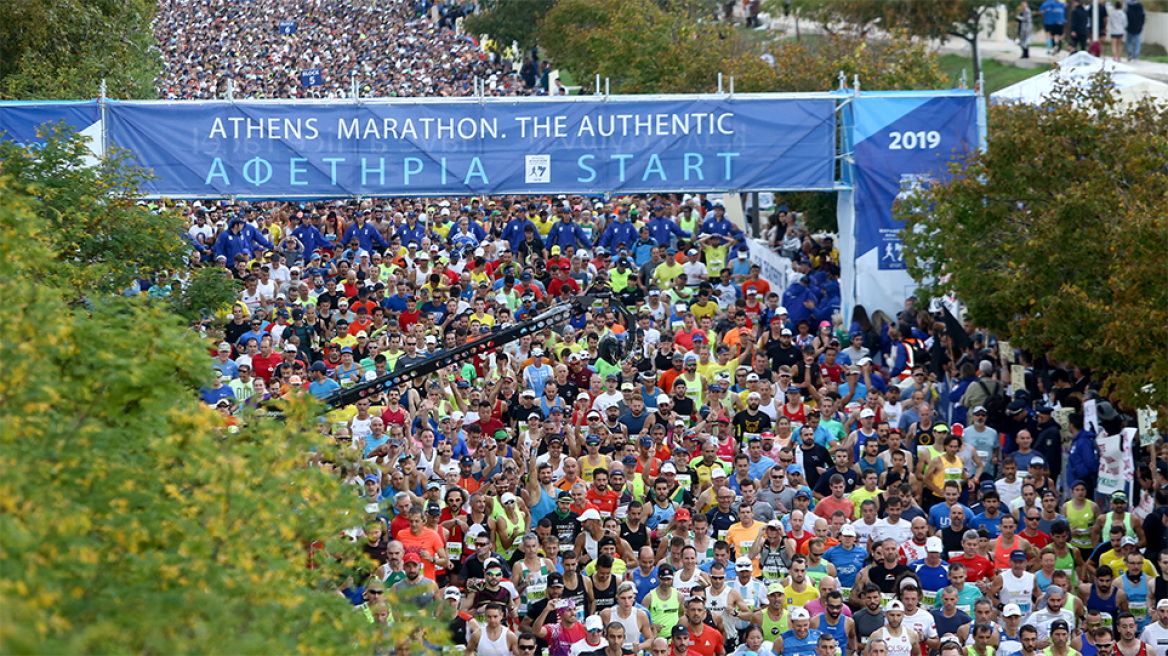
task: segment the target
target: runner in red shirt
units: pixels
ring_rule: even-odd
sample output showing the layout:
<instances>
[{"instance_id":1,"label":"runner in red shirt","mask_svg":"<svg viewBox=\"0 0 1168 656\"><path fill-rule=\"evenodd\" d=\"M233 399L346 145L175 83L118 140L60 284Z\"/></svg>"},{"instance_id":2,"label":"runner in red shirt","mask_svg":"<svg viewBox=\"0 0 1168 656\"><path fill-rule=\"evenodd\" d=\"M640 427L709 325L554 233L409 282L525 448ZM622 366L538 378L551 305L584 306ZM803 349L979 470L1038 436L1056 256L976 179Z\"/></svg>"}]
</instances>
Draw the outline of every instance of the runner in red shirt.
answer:
<instances>
[{"instance_id":1,"label":"runner in red shirt","mask_svg":"<svg viewBox=\"0 0 1168 656\"><path fill-rule=\"evenodd\" d=\"M589 504L597 508L603 517L614 515L620 498L620 492L608 488L609 472L603 469L598 469L593 472L593 484L588 490L586 498Z\"/></svg>"},{"instance_id":2,"label":"runner in red shirt","mask_svg":"<svg viewBox=\"0 0 1168 656\"><path fill-rule=\"evenodd\" d=\"M252 369L256 377L263 379L266 383L270 381L273 372L277 365L281 363L283 356L272 349L272 339L263 339L260 345L260 352L252 357ZM293 345L286 345L285 350L289 353L288 358L289 365L299 357L298 352Z\"/></svg>"},{"instance_id":3,"label":"runner in red shirt","mask_svg":"<svg viewBox=\"0 0 1168 656\"><path fill-rule=\"evenodd\" d=\"M560 269L555 264L548 268L557 277L550 282L548 286L548 294L554 298L559 296L562 287L566 286L570 288L573 294L579 294L581 290L578 283L570 276L570 269Z\"/></svg>"},{"instance_id":4,"label":"runner in red shirt","mask_svg":"<svg viewBox=\"0 0 1168 656\"><path fill-rule=\"evenodd\" d=\"M836 362L839 348L838 341L833 339L833 342L824 350L824 361L819 364L821 377L823 379L828 380L837 384L843 384L844 368Z\"/></svg>"},{"instance_id":5,"label":"runner in red shirt","mask_svg":"<svg viewBox=\"0 0 1168 656\"><path fill-rule=\"evenodd\" d=\"M959 564L965 567L967 574L966 579L968 583L975 584L983 580L992 580L996 574L993 564L988 558L977 553L977 548L979 544L979 537L977 529L970 529L963 533L962 542L963 553L954 556L949 559L950 565Z\"/></svg>"},{"instance_id":6,"label":"runner in red shirt","mask_svg":"<svg viewBox=\"0 0 1168 656\"><path fill-rule=\"evenodd\" d=\"M405 410L399 405L400 397L400 391L396 388L390 388L386 393L386 404L385 408L382 412L381 417L386 427L396 424L404 427L406 423L408 416Z\"/></svg>"},{"instance_id":7,"label":"runner in red shirt","mask_svg":"<svg viewBox=\"0 0 1168 656\"><path fill-rule=\"evenodd\" d=\"M407 332L411 326L419 322L421 313L417 306L417 298L412 294L406 297L406 310L399 314L398 322L401 332Z\"/></svg>"},{"instance_id":8,"label":"runner in red shirt","mask_svg":"<svg viewBox=\"0 0 1168 656\"><path fill-rule=\"evenodd\" d=\"M714 627L704 624L707 612L704 598L692 597L685 604L686 623L684 627L689 635L689 646L687 656L696 654L700 656L724 656L725 652L723 635Z\"/></svg>"},{"instance_id":9,"label":"runner in red shirt","mask_svg":"<svg viewBox=\"0 0 1168 656\"><path fill-rule=\"evenodd\" d=\"M1025 527L1020 533L1035 549L1040 550L1052 542L1051 536L1037 529L1041 520L1041 512L1036 508L1029 508L1024 511L1025 514L1024 519Z\"/></svg>"}]
</instances>

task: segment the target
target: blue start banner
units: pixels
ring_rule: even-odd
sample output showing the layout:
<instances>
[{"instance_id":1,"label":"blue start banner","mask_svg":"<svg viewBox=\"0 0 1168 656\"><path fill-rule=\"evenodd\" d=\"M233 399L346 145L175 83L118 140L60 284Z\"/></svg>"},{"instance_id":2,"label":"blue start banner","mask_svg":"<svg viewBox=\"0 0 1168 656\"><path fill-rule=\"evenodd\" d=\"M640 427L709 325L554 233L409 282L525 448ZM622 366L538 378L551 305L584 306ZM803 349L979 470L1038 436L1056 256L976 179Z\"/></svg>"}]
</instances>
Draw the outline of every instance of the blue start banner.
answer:
<instances>
[{"instance_id":1,"label":"blue start banner","mask_svg":"<svg viewBox=\"0 0 1168 656\"><path fill-rule=\"evenodd\" d=\"M904 224L893 216L897 201L945 178L948 164L979 148L981 142L978 129L978 98L972 90L932 93L908 92L881 92L860 95L851 104L853 123L850 143L854 144L854 177L855 297L869 309L899 309L916 284L907 273L900 234Z\"/></svg>"},{"instance_id":2,"label":"blue start banner","mask_svg":"<svg viewBox=\"0 0 1168 656\"><path fill-rule=\"evenodd\" d=\"M971 91L967 96L934 97L913 95L873 97L861 96L854 101L855 199L857 216L865 218L857 222L856 251L858 256L876 250L879 270L905 269L900 233L904 223L894 218L894 205L896 200L928 186L933 180L942 175L946 164L979 145L976 118L976 98Z\"/></svg>"},{"instance_id":3,"label":"blue start banner","mask_svg":"<svg viewBox=\"0 0 1168 656\"><path fill-rule=\"evenodd\" d=\"M62 122L70 128L96 140L100 139L100 126L101 110L98 101L59 102L14 101L0 103L0 131L5 139L27 144L39 143L38 131L46 124L56 124Z\"/></svg>"},{"instance_id":4,"label":"blue start banner","mask_svg":"<svg viewBox=\"0 0 1168 656\"><path fill-rule=\"evenodd\" d=\"M674 190L695 192L733 190L829 190L833 187L836 146L835 99L825 95L788 98L776 95L752 98L641 99L631 98L518 101L484 100L329 102L107 102L105 125L108 143L131 151L135 163L154 172L147 193L168 196L310 197L536 193L621 193Z\"/></svg>"}]
</instances>

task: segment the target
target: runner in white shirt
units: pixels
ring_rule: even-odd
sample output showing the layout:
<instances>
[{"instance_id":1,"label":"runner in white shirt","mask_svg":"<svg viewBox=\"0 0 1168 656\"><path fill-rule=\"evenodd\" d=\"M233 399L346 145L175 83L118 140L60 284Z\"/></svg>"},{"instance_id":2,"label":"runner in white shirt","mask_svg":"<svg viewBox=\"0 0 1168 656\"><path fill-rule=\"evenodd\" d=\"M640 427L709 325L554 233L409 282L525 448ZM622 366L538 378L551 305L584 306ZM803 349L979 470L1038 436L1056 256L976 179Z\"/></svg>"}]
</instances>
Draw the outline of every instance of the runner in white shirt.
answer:
<instances>
[{"instance_id":1,"label":"runner in white shirt","mask_svg":"<svg viewBox=\"0 0 1168 656\"><path fill-rule=\"evenodd\" d=\"M869 654L876 656L879 650L879 640L883 642L886 649L887 656L912 656L918 652L919 637L916 631L911 630L904 624L905 612L904 605L900 601L892 600L884 609L886 625L872 634L868 640L872 648Z\"/></svg>"},{"instance_id":2,"label":"runner in white shirt","mask_svg":"<svg viewBox=\"0 0 1168 656\"><path fill-rule=\"evenodd\" d=\"M1150 652L1154 652L1156 656L1168 656L1168 599L1160 599L1156 605L1156 612L1158 621L1145 627L1140 637L1141 641L1147 644Z\"/></svg>"},{"instance_id":3,"label":"runner in white shirt","mask_svg":"<svg viewBox=\"0 0 1168 656\"><path fill-rule=\"evenodd\" d=\"M926 549L928 534L928 524L926 519L922 517L915 517L910 524L910 529L912 533L912 539L906 541L901 544L900 553L905 563L910 565L918 560L922 560L927 556Z\"/></svg>"},{"instance_id":4,"label":"runner in white shirt","mask_svg":"<svg viewBox=\"0 0 1168 656\"><path fill-rule=\"evenodd\" d=\"M861 503L859 509L861 517L853 522L852 525L857 534L857 544L864 545L868 544L870 539L874 534L879 521L876 519L878 508L876 501L872 499L868 499Z\"/></svg>"},{"instance_id":5,"label":"runner in white shirt","mask_svg":"<svg viewBox=\"0 0 1168 656\"><path fill-rule=\"evenodd\" d=\"M280 286L290 281L290 269L282 263L271 265L271 278L276 281L277 285Z\"/></svg>"},{"instance_id":6,"label":"runner in white shirt","mask_svg":"<svg viewBox=\"0 0 1168 656\"><path fill-rule=\"evenodd\" d=\"M904 617L902 621L903 626L916 632L924 638L926 646L931 650L936 650L939 646L939 640L934 617L930 612L919 606L921 592L910 577L901 581L900 600L904 607Z\"/></svg>"},{"instance_id":7,"label":"runner in white shirt","mask_svg":"<svg viewBox=\"0 0 1168 656\"><path fill-rule=\"evenodd\" d=\"M753 561L747 557L740 557L735 562L735 579L727 578L727 586L736 591L753 612L765 607L769 602L766 584L752 578L753 568ZM749 622L739 618L735 623L735 628L740 632L749 626Z\"/></svg>"},{"instance_id":8,"label":"runner in white shirt","mask_svg":"<svg viewBox=\"0 0 1168 656\"><path fill-rule=\"evenodd\" d=\"M772 397L771 400L764 404L760 402L759 409L771 419L772 423L777 422L779 415L777 397Z\"/></svg>"},{"instance_id":9,"label":"runner in white shirt","mask_svg":"<svg viewBox=\"0 0 1168 656\"><path fill-rule=\"evenodd\" d=\"M876 542L890 538L901 544L908 542L912 538L911 523L901 518L902 503L899 494L888 497L886 511L887 517L877 521L873 531L872 540Z\"/></svg>"},{"instance_id":10,"label":"runner in white shirt","mask_svg":"<svg viewBox=\"0 0 1168 656\"><path fill-rule=\"evenodd\" d=\"M1016 462L1011 458L1006 458L1003 460L1002 471L1003 477L999 479L995 482L995 486L999 494L1001 505L1007 508L1011 508L1011 504L1017 499L1021 497L1021 490L1024 479L1018 475Z\"/></svg>"}]
</instances>

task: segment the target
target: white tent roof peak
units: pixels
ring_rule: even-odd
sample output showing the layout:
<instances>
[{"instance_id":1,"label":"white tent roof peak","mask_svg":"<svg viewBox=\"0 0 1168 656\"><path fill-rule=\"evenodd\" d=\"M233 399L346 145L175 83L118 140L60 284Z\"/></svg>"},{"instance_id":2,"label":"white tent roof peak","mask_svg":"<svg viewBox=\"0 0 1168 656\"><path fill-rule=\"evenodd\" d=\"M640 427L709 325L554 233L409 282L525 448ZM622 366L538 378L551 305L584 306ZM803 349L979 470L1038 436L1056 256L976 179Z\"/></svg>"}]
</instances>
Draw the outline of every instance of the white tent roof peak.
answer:
<instances>
[{"instance_id":1,"label":"white tent roof peak","mask_svg":"<svg viewBox=\"0 0 1168 656\"><path fill-rule=\"evenodd\" d=\"M1102 70L1110 73L1113 85L1119 90L1122 98L1130 102L1135 97L1146 95L1161 97L1168 95L1168 84L1147 78L1134 73L1134 68L1128 65L1096 57L1084 52L1078 52L1057 63L1055 68L1000 90L990 96L993 102L1024 102L1030 104L1039 104L1052 93L1058 80L1066 80L1076 84L1086 85L1091 77ZM1122 93L1129 88L1132 93Z\"/></svg>"}]
</instances>

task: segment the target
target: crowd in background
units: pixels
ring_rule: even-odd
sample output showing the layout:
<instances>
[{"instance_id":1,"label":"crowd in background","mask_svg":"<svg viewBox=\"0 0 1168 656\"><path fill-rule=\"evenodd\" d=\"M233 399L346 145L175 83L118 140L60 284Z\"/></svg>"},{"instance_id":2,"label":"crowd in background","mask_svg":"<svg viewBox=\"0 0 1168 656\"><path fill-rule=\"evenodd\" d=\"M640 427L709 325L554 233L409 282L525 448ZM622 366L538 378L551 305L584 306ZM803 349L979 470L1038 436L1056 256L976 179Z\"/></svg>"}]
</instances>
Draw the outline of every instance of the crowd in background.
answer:
<instances>
[{"instance_id":1,"label":"crowd in background","mask_svg":"<svg viewBox=\"0 0 1168 656\"><path fill-rule=\"evenodd\" d=\"M483 81L486 95L506 96L547 93L547 67L528 55L529 65L518 72L512 61L522 56L511 49L510 58L487 52L475 38L457 30L462 18L474 11L474 4L417 0L377 3L354 0L209 0L205 1L161 0L155 23L157 45L165 62L163 72L155 82L160 99L227 99L229 79L235 99L280 98L352 98L352 81L355 74L360 97L455 97L475 95L475 79ZM303 86L300 72L318 68L323 79L318 86ZM282 20L295 24L291 34L280 30Z\"/></svg>"},{"instance_id":2,"label":"crowd in background","mask_svg":"<svg viewBox=\"0 0 1168 656\"><path fill-rule=\"evenodd\" d=\"M655 194L618 197L552 196L353 200L303 203L207 201L177 204L188 221L191 268L217 267L241 289L232 307L193 326L208 349L215 380L199 392L230 433L276 399L310 395L326 403L319 460L353 495L355 525L347 534L368 558L337 590L377 628L421 612L444 617L451 631L439 640L470 656L594 655L755 656L933 656L1168 656L1168 453L1161 442L1137 449L1131 490L1099 489L1100 430L1112 435L1135 422L1108 402L1090 371L1003 345L959 315L909 299L904 308L840 313L839 254L830 236L815 237L787 207L768 210L762 240L750 243L715 196ZM547 63L490 56L457 29L468 5L416 3L162 1L156 31L167 68L156 84L162 99L225 98L229 78L236 98L348 98L353 71L363 96L465 96L480 78L495 95L547 93ZM572 306L571 319L348 405L337 395L537 316L560 303ZM764 275L750 249L772 248L788 261L783 287ZM190 281L191 270L131 290L164 296ZM319 67L324 83L303 87L299 72ZM1095 401L1098 425L1085 421L1086 401ZM321 541L311 557L330 557Z\"/></svg>"}]
</instances>

